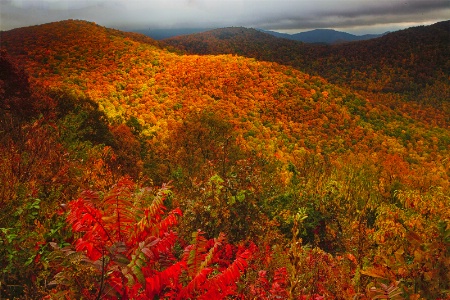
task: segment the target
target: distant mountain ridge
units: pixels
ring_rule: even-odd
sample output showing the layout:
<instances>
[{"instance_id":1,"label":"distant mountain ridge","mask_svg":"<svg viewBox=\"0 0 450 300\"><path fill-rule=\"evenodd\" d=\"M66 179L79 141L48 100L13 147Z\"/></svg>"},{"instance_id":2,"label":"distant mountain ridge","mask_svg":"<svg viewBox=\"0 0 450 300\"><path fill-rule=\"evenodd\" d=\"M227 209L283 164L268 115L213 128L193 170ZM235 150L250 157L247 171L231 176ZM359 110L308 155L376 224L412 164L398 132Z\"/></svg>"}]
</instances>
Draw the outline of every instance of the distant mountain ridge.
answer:
<instances>
[{"instance_id":1,"label":"distant mountain ridge","mask_svg":"<svg viewBox=\"0 0 450 300\"><path fill-rule=\"evenodd\" d=\"M331 29L315 29L310 31L293 34L281 33L281 32L259 29L258 30L276 37L309 43L320 43L331 44L345 42L364 40L375 38L385 35L387 33L379 34L375 34L355 35L345 32L338 31ZM214 29L212 28L181 28L155 29L150 28L146 29L142 29L132 30L135 32L143 34L156 40L161 40L179 36L201 33L213 30L220 30L221 28Z\"/></svg>"},{"instance_id":2,"label":"distant mountain ridge","mask_svg":"<svg viewBox=\"0 0 450 300\"><path fill-rule=\"evenodd\" d=\"M315 29L313 30L294 34L278 33L280 32L261 30L264 32L279 37L307 43L318 43L333 44L343 42L358 41L371 39L375 38L380 37L387 33L379 34L374 34L356 35L345 32L338 31L331 29Z\"/></svg>"}]
</instances>

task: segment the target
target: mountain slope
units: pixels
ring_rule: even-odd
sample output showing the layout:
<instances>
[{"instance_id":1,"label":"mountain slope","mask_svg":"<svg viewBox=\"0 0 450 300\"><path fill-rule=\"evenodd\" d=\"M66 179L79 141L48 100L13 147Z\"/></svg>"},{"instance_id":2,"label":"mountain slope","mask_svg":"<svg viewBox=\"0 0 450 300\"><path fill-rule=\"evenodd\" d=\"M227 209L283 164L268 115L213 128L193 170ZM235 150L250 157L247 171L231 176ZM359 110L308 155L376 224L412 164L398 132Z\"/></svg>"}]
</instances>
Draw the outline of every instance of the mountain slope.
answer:
<instances>
[{"instance_id":1,"label":"mountain slope","mask_svg":"<svg viewBox=\"0 0 450 300\"><path fill-rule=\"evenodd\" d=\"M157 141L171 144L172 140L165 140L183 123L187 116L205 111L214 112L233 126L235 135L240 137L241 147L254 150L264 156L271 157L276 154L283 163L291 160L297 151L321 153L335 157L353 153L398 153L419 167L418 159L433 162L447 152L450 141L448 132L436 126L437 122L445 122L446 113L403 105L402 109L383 102L387 98L381 98L376 101L356 95L351 91L330 84L320 77L315 77L278 64L228 55L209 56L181 55L171 53L150 41L142 43L126 34L81 21L67 21L11 31L2 33L3 45L22 62L35 81L53 90L68 91L78 97L91 99L97 102L110 119L116 122L124 122L135 118L143 128L142 134ZM295 41L281 40L255 30L234 29L213 32L216 40L232 48L234 41L247 33L249 37L257 36L261 46L267 44L260 39L274 39L280 46L297 45ZM245 52L261 50L251 42ZM417 141L427 141L422 146L418 146ZM204 45L211 45L211 40L207 39ZM265 54L270 56L270 44Z\"/></svg>"},{"instance_id":2,"label":"mountain slope","mask_svg":"<svg viewBox=\"0 0 450 300\"><path fill-rule=\"evenodd\" d=\"M250 30L241 29L239 35L236 29L225 29L165 40L166 43L182 49L191 53L208 54L233 53L268 61L272 61L292 66L308 73L322 76L331 82L349 87L353 90L379 94L389 94L388 99L400 95L409 100L433 105L449 113L450 91L445 87L449 85L448 75L450 71L448 57L448 49L450 30L450 20L432 25L412 28L388 34L380 38L341 45L322 46L289 42L283 39L265 36ZM233 37L225 40L219 37L230 33Z\"/></svg>"},{"instance_id":3,"label":"mountain slope","mask_svg":"<svg viewBox=\"0 0 450 300\"><path fill-rule=\"evenodd\" d=\"M34 38L15 39L25 35L20 31L5 32L2 38L8 50L18 55L30 74L49 87L72 91L82 97L88 97L97 101L110 118L127 119L134 116L145 126L147 135L165 135L169 127L180 122L187 115L195 111L208 109L221 112L222 116L234 124L241 134L251 133L247 140L254 148L258 144L271 148L270 152L277 151L276 141L283 130L290 138L300 139L298 132L303 132L302 141L297 147L307 144L312 150L327 133L328 129L315 125L322 122L314 98L323 98L326 103L333 102L345 92L333 87L333 91L324 87L325 81L296 71L291 75L293 70L279 65L230 56L179 56L152 45L143 44L121 35L117 35L96 25L73 21L39 26L40 33L33 33ZM342 107L330 108L328 119L336 119L332 114L342 114ZM334 140L330 145L330 150L339 146ZM60 36L65 36L68 40L61 44Z\"/></svg>"},{"instance_id":4,"label":"mountain slope","mask_svg":"<svg viewBox=\"0 0 450 300\"><path fill-rule=\"evenodd\" d=\"M65 89L97 101L110 118L127 119L135 116L146 128L149 135L164 134L172 122L180 122L184 116L194 111L206 109L218 110L238 128L242 134L252 132L258 139L248 138L246 142L256 147L256 142L270 145L286 134L295 149L301 147L333 153L341 151L343 146L341 138L351 140L352 133L360 125L367 132L353 144L348 144L349 150L365 149L371 138L376 145L384 139L389 127L390 117L409 125L416 112L412 110L409 115L388 109L384 104L373 103L354 95L351 91L331 85L319 77L314 77L280 65L227 55L217 56L180 56L163 49L156 43L149 39L143 44L133 36L81 21L66 21L1 33L2 46L22 60L29 74L50 88ZM239 28L212 31L206 38L204 34L194 35L194 41L204 38L205 44L197 43L192 44L200 49L205 46L216 45L216 50L204 49L211 52L230 51L247 40L249 46L241 51L280 56L278 52L270 52L274 44L266 41L278 42L278 50L297 45L295 41L281 40L257 31ZM337 46L321 48L325 51L351 51ZM383 131L379 137L368 134L373 129ZM337 125L349 117L350 127ZM372 111L384 111L383 115L378 112L368 116ZM254 38L259 43L252 43L248 38ZM221 49L222 45L228 45L228 49ZM396 35L385 37L397 39ZM276 146L270 151L278 151ZM309 47L303 49L318 49Z\"/></svg>"}]
</instances>

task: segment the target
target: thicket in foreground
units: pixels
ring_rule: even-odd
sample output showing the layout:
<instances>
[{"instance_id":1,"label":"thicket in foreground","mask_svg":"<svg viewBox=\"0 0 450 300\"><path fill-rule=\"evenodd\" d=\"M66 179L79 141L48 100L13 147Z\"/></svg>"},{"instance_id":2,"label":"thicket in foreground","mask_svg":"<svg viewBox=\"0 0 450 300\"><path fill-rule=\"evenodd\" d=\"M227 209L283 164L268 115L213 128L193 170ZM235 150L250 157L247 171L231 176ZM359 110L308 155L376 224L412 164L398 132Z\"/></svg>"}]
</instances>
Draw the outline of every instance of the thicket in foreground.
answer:
<instances>
[{"instance_id":1,"label":"thicket in foreground","mask_svg":"<svg viewBox=\"0 0 450 300\"><path fill-rule=\"evenodd\" d=\"M51 285L55 286L53 297L83 298L92 299L152 299L156 296L174 299L197 298L222 298L236 293L237 289L236 282L248 265L248 261L255 250L255 246L243 247L234 247L226 243L224 233L220 234L217 238L208 240L200 230L192 234L192 243L185 247L172 229L177 224L181 211L176 208L167 213L163 202L171 195L166 185L157 191L147 188L136 190L133 182L126 178L121 180L108 192L102 197L95 193L87 191L78 199L68 203L67 223L70 224L76 238L71 246L59 248L56 243L51 243L55 249L53 262L62 265Z\"/></svg>"}]
</instances>

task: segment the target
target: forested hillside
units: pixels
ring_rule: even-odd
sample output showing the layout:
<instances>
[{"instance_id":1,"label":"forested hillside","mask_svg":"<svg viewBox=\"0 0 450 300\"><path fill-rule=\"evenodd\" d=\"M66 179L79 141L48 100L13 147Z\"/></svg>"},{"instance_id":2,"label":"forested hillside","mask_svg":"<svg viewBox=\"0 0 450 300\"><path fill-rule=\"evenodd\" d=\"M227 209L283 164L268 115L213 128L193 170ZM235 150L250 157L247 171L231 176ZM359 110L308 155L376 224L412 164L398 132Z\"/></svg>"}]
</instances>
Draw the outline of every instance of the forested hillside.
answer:
<instances>
[{"instance_id":1,"label":"forested hillside","mask_svg":"<svg viewBox=\"0 0 450 300\"><path fill-rule=\"evenodd\" d=\"M253 29L239 28L224 28L202 33L166 39L166 43L190 53L201 54L223 54L232 53L292 66L307 73L323 77L335 84L342 85L376 99L383 97L383 102L389 102L396 106L396 101L403 99L410 101L433 106L444 111L448 123L450 94L448 87L450 68L448 56L450 29L450 20L432 25L412 28L390 33L380 38L337 45L313 45L294 42L264 34Z\"/></svg>"},{"instance_id":2,"label":"forested hillside","mask_svg":"<svg viewBox=\"0 0 450 300\"><path fill-rule=\"evenodd\" d=\"M146 299L229 298L254 299L370 299L386 295L406 299L448 298L450 266L449 131L444 98L435 106L405 102L401 98L411 96L407 87L392 101L369 97L378 91L353 90L348 77L339 86L290 66L233 55L185 55L141 35L119 32L87 22L70 20L1 32L0 104L1 124L0 256L2 297L115 299L120 298ZM297 43L237 28L221 37L229 52L265 59L296 49ZM260 35L259 44L249 43L247 48L240 48L243 34ZM208 38L203 45L207 54L214 43ZM424 54L414 47L418 57L432 51L424 46ZM446 95L448 83L440 82L445 88L438 95ZM347 65L350 55L342 59L342 69ZM408 76L420 76L407 68ZM276 53L273 41L280 44ZM303 56L288 57L292 61Z\"/></svg>"}]
</instances>

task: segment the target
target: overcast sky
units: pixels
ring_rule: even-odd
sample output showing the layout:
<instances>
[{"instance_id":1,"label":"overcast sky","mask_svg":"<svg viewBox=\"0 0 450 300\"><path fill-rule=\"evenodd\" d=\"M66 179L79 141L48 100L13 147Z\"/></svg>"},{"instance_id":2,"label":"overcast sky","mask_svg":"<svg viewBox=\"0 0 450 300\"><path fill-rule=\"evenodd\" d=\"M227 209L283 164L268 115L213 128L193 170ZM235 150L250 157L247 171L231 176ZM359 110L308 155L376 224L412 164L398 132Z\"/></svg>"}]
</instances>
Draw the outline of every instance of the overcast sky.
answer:
<instances>
[{"instance_id":1,"label":"overcast sky","mask_svg":"<svg viewBox=\"0 0 450 300\"><path fill-rule=\"evenodd\" d=\"M95 22L103 26L129 30L136 29L193 28L211 28L231 26L241 26L274 30L292 33L318 28L330 28L358 34L391 31L419 25L426 25L445 20L450 19L450 0L69 0L68 0L0 0L0 30L8 30L13 28L39 24L68 19L81 19Z\"/></svg>"}]
</instances>

